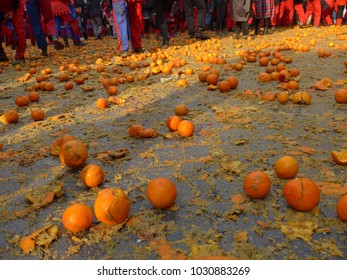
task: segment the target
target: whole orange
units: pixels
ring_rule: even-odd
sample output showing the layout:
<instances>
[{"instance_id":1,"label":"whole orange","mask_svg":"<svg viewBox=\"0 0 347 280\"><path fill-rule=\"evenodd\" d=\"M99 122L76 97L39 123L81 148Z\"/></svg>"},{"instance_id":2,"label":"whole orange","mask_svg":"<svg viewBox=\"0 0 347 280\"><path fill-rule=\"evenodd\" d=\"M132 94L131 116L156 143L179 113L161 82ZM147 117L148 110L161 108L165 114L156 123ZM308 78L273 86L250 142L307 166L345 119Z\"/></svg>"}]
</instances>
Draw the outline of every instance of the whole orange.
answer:
<instances>
[{"instance_id":1,"label":"whole orange","mask_svg":"<svg viewBox=\"0 0 347 280\"><path fill-rule=\"evenodd\" d=\"M97 197L94 203L94 211L97 219L101 222L105 224L112 225L116 225L124 222L127 218L129 214L130 208L130 201L125 193L119 188L105 188L99 192Z\"/></svg>"},{"instance_id":2,"label":"whole orange","mask_svg":"<svg viewBox=\"0 0 347 280\"><path fill-rule=\"evenodd\" d=\"M302 211L309 211L313 209L319 202L320 198L320 191L316 183L309 179L305 178L297 178L289 181L284 185L283 190L283 194L288 204L297 210Z\"/></svg>"},{"instance_id":3,"label":"whole orange","mask_svg":"<svg viewBox=\"0 0 347 280\"><path fill-rule=\"evenodd\" d=\"M298 171L299 167L299 165L296 159L292 156L285 155L287 156L283 156L277 160L274 166L274 169L278 177L282 178L283 179L287 179L294 178L296 175Z\"/></svg>"},{"instance_id":4,"label":"whole orange","mask_svg":"<svg viewBox=\"0 0 347 280\"><path fill-rule=\"evenodd\" d=\"M96 107L100 109L102 109L107 108L108 104L107 100L104 98L98 98L96 102Z\"/></svg>"},{"instance_id":5,"label":"whole orange","mask_svg":"<svg viewBox=\"0 0 347 280\"><path fill-rule=\"evenodd\" d=\"M179 116L173 115L174 116L169 116L167 119L166 123L168 128L172 131L176 131L178 130L178 126L179 124L182 120Z\"/></svg>"},{"instance_id":6,"label":"whole orange","mask_svg":"<svg viewBox=\"0 0 347 280\"><path fill-rule=\"evenodd\" d=\"M189 137L190 136L194 133L195 127L193 123L191 121L187 120L183 120L179 123L178 128L178 132L181 136L185 137Z\"/></svg>"},{"instance_id":7,"label":"whole orange","mask_svg":"<svg viewBox=\"0 0 347 280\"><path fill-rule=\"evenodd\" d=\"M59 150L59 156L61 163L73 169L79 168L83 166L84 165L86 161L88 156L88 152L86 147L83 142L82 142L78 140L71 140L62 144L62 145Z\"/></svg>"},{"instance_id":8,"label":"whole orange","mask_svg":"<svg viewBox=\"0 0 347 280\"><path fill-rule=\"evenodd\" d=\"M19 116L18 111L14 109L10 109L2 115L0 119L5 125L9 125L10 123L14 123L18 122Z\"/></svg>"},{"instance_id":9,"label":"whole orange","mask_svg":"<svg viewBox=\"0 0 347 280\"><path fill-rule=\"evenodd\" d=\"M347 221L347 194L345 194L339 199L336 205L336 211L339 218L344 221Z\"/></svg>"},{"instance_id":10,"label":"whole orange","mask_svg":"<svg viewBox=\"0 0 347 280\"><path fill-rule=\"evenodd\" d=\"M245 192L251 197L254 198L264 198L270 191L271 186L271 182L269 176L264 172L260 170L256 170L249 173L245 176L244 181L243 183Z\"/></svg>"},{"instance_id":11,"label":"whole orange","mask_svg":"<svg viewBox=\"0 0 347 280\"><path fill-rule=\"evenodd\" d=\"M62 216L62 221L65 228L74 233L77 233L83 231L87 229L91 226L92 222L92 211L90 207L84 204L74 204L65 209L65 210Z\"/></svg>"},{"instance_id":12,"label":"whole orange","mask_svg":"<svg viewBox=\"0 0 347 280\"><path fill-rule=\"evenodd\" d=\"M80 176L84 184L89 187L95 187L99 185L103 182L105 174L104 170L99 165L95 164L87 164L82 170Z\"/></svg>"},{"instance_id":13,"label":"whole orange","mask_svg":"<svg viewBox=\"0 0 347 280\"><path fill-rule=\"evenodd\" d=\"M148 198L154 207L158 209L166 209L172 206L175 202L177 195L177 191L176 186L173 182L166 178L158 178L151 180L148 185L146 190L146 194Z\"/></svg>"},{"instance_id":14,"label":"whole orange","mask_svg":"<svg viewBox=\"0 0 347 280\"><path fill-rule=\"evenodd\" d=\"M32 110L31 113L31 118L35 121L39 121L43 120L45 115L43 111L41 110L42 109L36 108Z\"/></svg>"},{"instance_id":15,"label":"whole orange","mask_svg":"<svg viewBox=\"0 0 347 280\"><path fill-rule=\"evenodd\" d=\"M185 116L187 115L189 110L187 106L188 105L183 104L179 104L175 107L174 111L175 115L180 116Z\"/></svg>"},{"instance_id":16,"label":"whole orange","mask_svg":"<svg viewBox=\"0 0 347 280\"><path fill-rule=\"evenodd\" d=\"M336 103L343 104L347 104L347 89L338 89L335 93L334 97L336 102Z\"/></svg>"}]
</instances>

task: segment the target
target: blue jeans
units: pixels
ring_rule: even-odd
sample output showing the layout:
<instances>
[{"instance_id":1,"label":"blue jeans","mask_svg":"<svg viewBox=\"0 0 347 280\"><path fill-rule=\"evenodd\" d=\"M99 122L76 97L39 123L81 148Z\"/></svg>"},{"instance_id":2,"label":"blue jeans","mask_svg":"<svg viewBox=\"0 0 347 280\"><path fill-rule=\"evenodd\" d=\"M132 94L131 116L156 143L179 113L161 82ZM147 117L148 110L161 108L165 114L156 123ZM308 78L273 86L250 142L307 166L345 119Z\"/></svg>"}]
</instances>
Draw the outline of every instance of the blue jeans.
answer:
<instances>
[{"instance_id":1,"label":"blue jeans","mask_svg":"<svg viewBox=\"0 0 347 280\"><path fill-rule=\"evenodd\" d=\"M127 8L125 2L121 1L117 2L112 2L113 7L113 11L115 15L117 21L113 24L118 26L118 33L117 35L119 43L119 47L120 51L127 51L129 47L129 34L128 17Z\"/></svg>"},{"instance_id":2,"label":"blue jeans","mask_svg":"<svg viewBox=\"0 0 347 280\"><path fill-rule=\"evenodd\" d=\"M41 22L41 12L40 1L38 0L30 0L26 5L28 17L31 25L36 42L37 42L38 48L42 49L48 46L48 44L44 33L42 29Z\"/></svg>"}]
</instances>

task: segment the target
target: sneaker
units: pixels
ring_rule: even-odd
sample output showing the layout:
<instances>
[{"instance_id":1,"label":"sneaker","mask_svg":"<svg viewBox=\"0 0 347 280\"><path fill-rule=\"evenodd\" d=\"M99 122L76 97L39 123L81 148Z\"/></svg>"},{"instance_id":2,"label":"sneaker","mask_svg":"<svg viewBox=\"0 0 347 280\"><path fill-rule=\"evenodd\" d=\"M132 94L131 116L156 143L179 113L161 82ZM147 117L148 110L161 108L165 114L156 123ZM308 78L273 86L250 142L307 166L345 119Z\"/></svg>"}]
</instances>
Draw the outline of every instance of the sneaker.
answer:
<instances>
[{"instance_id":1,"label":"sneaker","mask_svg":"<svg viewBox=\"0 0 347 280\"><path fill-rule=\"evenodd\" d=\"M227 36L225 35L227 34L222 31L216 31L216 34L220 36Z\"/></svg>"},{"instance_id":2,"label":"sneaker","mask_svg":"<svg viewBox=\"0 0 347 280\"><path fill-rule=\"evenodd\" d=\"M202 32L201 30L200 30L196 32L195 38L203 40L207 40L211 38L210 37Z\"/></svg>"},{"instance_id":3,"label":"sneaker","mask_svg":"<svg viewBox=\"0 0 347 280\"><path fill-rule=\"evenodd\" d=\"M143 53L146 51L142 48L140 48L136 50L133 51L136 53Z\"/></svg>"},{"instance_id":4,"label":"sneaker","mask_svg":"<svg viewBox=\"0 0 347 280\"><path fill-rule=\"evenodd\" d=\"M44 56L48 57L47 47L44 47L42 50L42 51L41 55Z\"/></svg>"},{"instance_id":5,"label":"sneaker","mask_svg":"<svg viewBox=\"0 0 347 280\"><path fill-rule=\"evenodd\" d=\"M13 66L20 64L26 61L25 60L24 58L16 58L12 63Z\"/></svg>"},{"instance_id":6,"label":"sneaker","mask_svg":"<svg viewBox=\"0 0 347 280\"><path fill-rule=\"evenodd\" d=\"M59 41L58 39L54 39L53 41L54 49L56 50L60 50L64 49L64 44Z\"/></svg>"},{"instance_id":7,"label":"sneaker","mask_svg":"<svg viewBox=\"0 0 347 280\"><path fill-rule=\"evenodd\" d=\"M195 33L191 33L193 34L189 34L190 39L194 39L195 37Z\"/></svg>"},{"instance_id":8,"label":"sneaker","mask_svg":"<svg viewBox=\"0 0 347 280\"><path fill-rule=\"evenodd\" d=\"M123 50L119 55L120 57L124 58L128 56L129 56L129 54L127 50Z\"/></svg>"},{"instance_id":9,"label":"sneaker","mask_svg":"<svg viewBox=\"0 0 347 280\"><path fill-rule=\"evenodd\" d=\"M75 42L74 41L74 46L82 47L83 46L87 45L87 43L79 41Z\"/></svg>"}]
</instances>

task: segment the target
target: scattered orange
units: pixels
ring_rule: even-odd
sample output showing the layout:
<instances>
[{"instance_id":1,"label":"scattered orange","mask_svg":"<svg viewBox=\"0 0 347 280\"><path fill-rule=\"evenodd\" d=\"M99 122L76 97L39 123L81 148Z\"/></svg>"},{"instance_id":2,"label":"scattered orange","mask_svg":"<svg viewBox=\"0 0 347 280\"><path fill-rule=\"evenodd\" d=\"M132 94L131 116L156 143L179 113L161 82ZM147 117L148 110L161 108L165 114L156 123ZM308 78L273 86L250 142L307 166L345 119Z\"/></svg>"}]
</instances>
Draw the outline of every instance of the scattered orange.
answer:
<instances>
[{"instance_id":1,"label":"scattered orange","mask_svg":"<svg viewBox=\"0 0 347 280\"><path fill-rule=\"evenodd\" d=\"M302 211L309 211L313 209L319 202L320 198L320 191L316 183L309 179L305 178L298 178L291 180L286 183L283 188L283 194L288 204L297 210Z\"/></svg>"},{"instance_id":2,"label":"scattered orange","mask_svg":"<svg viewBox=\"0 0 347 280\"><path fill-rule=\"evenodd\" d=\"M109 86L107 90L109 95L111 96L113 95L117 95L118 91L118 88L115 86Z\"/></svg>"},{"instance_id":3,"label":"scattered orange","mask_svg":"<svg viewBox=\"0 0 347 280\"><path fill-rule=\"evenodd\" d=\"M299 165L296 159L292 156L285 155L278 159L274 165L274 169L278 177L282 178L283 179L289 179L295 177L298 171L299 167Z\"/></svg>"},{"instance_id":4,"label":"scattered orange","mask_svg":"<svg viewBox=\"0 0 347 280\"><path fill-rule=\"evenodd\" d=\"M289 98L289 96L287 92L281 92L277 94L277 100L282 104L286 104L288 102Z\"/></svg>"},{"instance_id":5,"label":"scattered orange","mask_svg":"<svg viewBox=\"0 0 347 280\"><path fill-rule=\"evenodd\" d=\"M337 151L333 151L332 150L331 155L333 159L337 164L346 165L347 163L347 149L343 149L345 150Z\"/></svg>"},{"instance_id":6,"label":"scattered orange","mask_svg":"<svg viewBox=\"0 0 347 280\"><path fill-rule=\"evenodd\" d=\"M347 89L338 89L335 93L334 97L336 102L336 103L343 104L347 104Z\"/></svg>"},{"instance_id":7,"label":"scattered orange","mask_svg":"<svg viewBox=\"0 0 347 280\"><path fill-rule=\"evenodd\" d=\"M299 88L298 82L293 80L291 81L290 81L287 83L285 88L289 90L295 90Z\"/></svg>"},{"instance_id":8,"label":"scattered orange","mask_svg":"<svg viewBox=\"0 0 347 280\"><path fill-rule=\"evenodd\" d=\"M99 185L103 182L105 174L104 170L99 165L95 164L87 164L82 170L80 176L84 184L89 187L95 187Z\"/></svg>"},{"instance_id":9,"label":"scattered orange","mask_svg":"<svg viewBox=\"0 0 347 280\"><path fill-rule=\"evenodd\" d=\"M233 76L231 76L227 78L227 80L230 84L231 85L231 89L236 89L239 83L237 78Z\"/></svg>"},{"instance_id":10,"label":"scattered orange","mask_svg":"<svg viewBox=\"0 0 347 280\"><path fill-rule=\"evenodd\" d=\"M62 74L59 74L58 78L60 82L66 82L70 79L69 75L65 73L60 73Z\"/></svg>"},{"instance_id":11,"label":"scattered orange","mask_svg":"<svg viewBox=\"0 0 347 280\"><path fill-rule=\"evenodd\" d=\"M178 128L178 132L181 136L185 137L189 137L190 136L194 133L195 127L193 123L191 121L187 120L183 120L179 123Z\"/></svg>"},{"instance_id":12,"label":"scattered orange","mask_svg":"<svg viewBox=\"0 0 347 280\"><path fill-rule=\"evenodd\" d=\"M101 222L105 224L112 225L116 225L124 222L128 217L130 210L130 201L125 193L119 188L105 188L99 192L97 197L94 203L94 210L96 218Z\"/></svg>"},{"instance_id":13,"label":"scattered orange","mask_svg":"<svg viewBox=\"0 0 347 280\"><path fill-rule=\"evenodd\" d=\"M79 168L83 166L84 165L86 161L88 156L88 152L86 147L83 142L76 140L71 140L62 144L59 151L59 156L61 163L73 169Z\"/></svg>"},{"instance_id":14,"label":"scattered orange","mask_svg":"<svg viewBox=\"0 0 347 280\"><path fill-rule=\"evenodd\" d=\"M22 96L17 96L15 100L15 104L19 107L28 106L30 104L30 100L28 96L20 95Z\"/></svg>"},{"instance_id":15,"label":"scattered orange","mask_svg":"<svg viewBox=\"0 0 347 280\"><path fill-rule=\"evenodd\" d=\"M272 79L271 75L269 73L263 72L264 73L260 73L258 76L258 80L261 82L265 82L263 83L267 82L270 82Z\"/></svg>"},{"instance_id":16,"label":"scattered orange","mask_svg":"<svg viewBox=\"0 0 347 280\"><path fill-rule=\"evenodd\" d=\"M219 81L217 85L219 90L222 92L226 92L230 90L231 88L231 84L227 81Z\"/></svg>"},{"instance_id":17,"label":"scattered orange","mask_svg":"<svg viewBox=\"0 0 347 280\"><path fill-rule=\"evenodd\" d=\"M178 130L178 126L179 124L182 120L179 116L173 115L174 116L169 116L167 119L166 123L168 128L172 131L176 131Z\"/></svg>"},{"instance_id":18,"label":"scattered orange","mask_svg":"<svg viewBox=\"0 0 347 280\"><path fill-rule=\"evenodd\" d=\"M37 108L35 110L34 108L31 112L31 118L35 121L39 121L43 120L45 115L43 111L41 109Z\"/></svg>"},{"instance_id":19,"label":"scattered orange","mask_svg":"<svg viewBox=\"0 0 347 280\"><path fill-rule=\"evenodd\" d=\"M345 194L339 199L336 205L336 211L339 218L344 221L347 221L347 194Z\"/></svg>"},{"instance_id":20,"label":"scattered orange","mask_svg":"<svg viewBox=\"0 0 347 280\"><path fill-rule=\"evenodd\" d=\"M267 66L268 65L270 60L269 59L268 57L264 56L263 58L262 56L259 60L260 67L261 66Z\"/></svg>"},{"instance_id":21,"label":"scattered orange","mask_svg":"<svg viewBox=\"0 0 347 280\"><path fill-rule=\"evenodd\" d=\"M176 83L177 86L180 87L186 87L188 84L186 79L178 79Z\"/></svg>"},{"instance_id":22,"label":"scattered orange","mask_svg":"<svg viewBox=\"0 0 347 280\"><path fill-rule=\"evenodd\" d=\"M32 93L31 91L28 95L28 97L31 102L35 102L39 101L40 97L40 94L37 92L32 91Z\"/></svg>"},{"instance_id":23,"label":"scattered orange","mask_svg":"<svg viewBox=\"0 0 347 280\"><path fill-rule=\"evenodd\" d=\"M148 198L154 207L158 209L166 209L172 206L175 202L177 195L177 191L176 186L173 182L168 179L164 178L157 178L152 180L151 180L148 185L146 190L146 194Z\"/></svg>"},{"instance_id":24,"label":"scattered orange","mask_svg":"<svg viewBox=\"0 0 347 280\"><path fill-rule=\"evenodd\" d=\"M23 238L22 239L20 243L20 247L23 251L25 253L29 253L34 251L35 249L35 241L31 238L28 236Z\"/></svg>"},{"instance_id":25,"label":"scattered orange","mask_svg":"<svg viewBox=\"0 0 347 280\"><path fill-rule=\"evenodd\" d=\"M97 99L96 103L96 107L100 109L103 109L107 107L108 105L108 103L106 99L104 98L100 98L98 99Z\"/></svg>"},{"instance_id":26,"label":"scattered orange","mask_svg":"<svg viewBox=\"0 0 347 280\"><path fill-rule=\"evenodd\" d=\"M269 177L265 172L258 170L249 173L245 176L243 184L245 192L252 198L264 198L270 191L271 186L271 182Z\"/></svg>"},{"instance_id":27,"label":"scattered orange","mask_svg":"<svg viewBox=\"0 0 347 280\"><path fill-rule=\"evenodd\" d=\"M304 104L309 105L311 102L311 96L308 92L304 91L299 91L294 94L292 98L292 102L295 104Z\"/></svg>"},{"instance_id":28,"label":"scattered orange","mask_svg":"<svg viewBox=\"0 0 347 280\"><path fill-rule=\"evenodd\" d=\"M73 87L74 86L72 82L68 82L64 84L64 89L67 90L71 90Z\"/></svg>"},{"instance_id":29,"label":"scattered orange","mask_svg":"<svg viewBox=\"0 0 347 280\"><path fill-rule=\"evenodd\" d=\"M66 134L64 134L64 135L53 143L50 149L50 153L53 155L57 156L59 155L59 151L61 147L63 144L64 143L68 141L76 139L74 138L76 137Z\"/></svg>"},{"instance_id":30,"label":"scattered orange","mask_svg":"<svg viewBox=\"0 0 347 280\"><path fill-rule=\"evenodd\" d=\"M206 82L206 81L208 74L207 72L201 72L198 74L198 78L200 82Z\"/></svg>"},{"instance_id":31,"label":"scattered orange","mask_svg":"<svg viewBox=\"0 0 347 280\"><path fill-rule=\"evenodd\" d=\"M141 130L140 130L138 134L139 137L142 138L154 138L158 136L158 132L156 131L152 128L145 128Z\"/></svg>"},{"instance_id":32,"label":"scattered orange","mask_svg":"<svg viewBox=\"0 0 347 280\"><path fill-rule=\"evenodd\" d=\"M92 211L90 207L84 204L80 204L78 203L72 205L65 209L65 210L62 216L62 221L65 228L70 231L74 233L77 233L83 231L87 229L91 226L92 222Z\"/></svg>"},{"instance_id":33,"label":"scattered orange","mask_svg":"<svg viewBox=\"0 0 347 280\"><path fill-rule=\"evenodd\" d=\"M10 109L2 115L0 119L5 125L9 125L10 123L14 123L18 122L19 116L19 115L17 111L18 110Z\"/></svg>"},{"instance_id":34,"label":"scattered orange","mask_svg":"<svg viewBox=\"0 0 347 280\"><path fill-rule=\"evenodd\" d=\"M139 124L135 124L133 125L128 129L128 133L130 137L134 137L138 136L140 131L144 129L145 128L141 125Z\"/></svg>"},{"instance_id":35,"label":"scattered orange","mask_svg":"<svg viewBox=\"0 0 347 280\"><path fill-rule=\"evenodd\" d=\"M262 97L262 100L269 101L271 101L275 100L276 97L276 93L272 91L268 91L264 93Z\"/></svg>"},{"instance_id":36,"label":"scattered orange","mask_svg":"<svg viewBox=\"0 0 347 280\"><path fill-rule=\"evenodd\" d=\"M45 85L45 89L43 90L49 91L53 91L54 89L54 84L51 82L46 82Z\"/></svg>"},{"instance_id":37,"label":"scattered orange","mask_svg":"<svg viewBox=\"0 0 347 280\"><path fill-rule=\"evenodd\" d=\"M219 78L217 74L212 73L208 75L206 79L206 81L208 84L217 85Z\"/></svg>"},{"instance_id":38,"label":"scattered orange","mask_svg":"<svg viewBox=\"0 0 347 280\"><path fill-rule=\"evenodd\" d=\"M189 110L187 106L184 104L179 104L175 107L174 111L175 115L180 116L185 116L187 115Z\"/></svg>"}]
</instances>

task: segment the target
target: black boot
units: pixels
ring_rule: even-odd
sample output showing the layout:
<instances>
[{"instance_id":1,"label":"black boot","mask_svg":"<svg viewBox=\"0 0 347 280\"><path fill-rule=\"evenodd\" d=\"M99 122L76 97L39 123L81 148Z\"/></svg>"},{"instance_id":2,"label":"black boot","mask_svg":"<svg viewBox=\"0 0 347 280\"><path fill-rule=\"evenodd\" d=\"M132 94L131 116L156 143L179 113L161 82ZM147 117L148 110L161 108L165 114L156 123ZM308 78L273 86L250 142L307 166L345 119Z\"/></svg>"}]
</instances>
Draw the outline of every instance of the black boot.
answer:
<instances>
[{"instance_id":1,"label":"black boot","mask_svg":"<svg viewBox=\"0 0 347 280\"><path fill-rule=\"evenodd\" d=\"M2 48L2 44L0 41L0 62L8 62L9 60L5 52L4 51L3 46Z\"/></svg>"},{"instance_id":2,"label":"black boot","mask_svg":"<svg viewBox=\"0 0 347 280\"><path fill-rule=\"evenodd\" d=\"M265 18L264 21L264 35L269 34L270 26L270 18Z\"/></svg>"},{"instance_id":3,"label":"black boot","mask_svg":"<svg viewBox=\"0 0 347 280\"><path fill-rule=\"evenodd\" d=\"M67 49L69 46L68 38L66 36L64 39L63 37L64 44Z\"/></svg>"},{"instance_id":4,"label":"black boot","mask_svg":"<svg viewBox=\"0 0 347 280\"><path fill-rule=\"evenodd\" d=\"M48 55L47 46L46 46L40 50L42 50L42 51L41 55L44 56L48 57Z\"/></svg>"},{"instance_id":5,"label":"black boot","mask_svg":"<svg viewBox=\"0 0 347 280\"><path fill-rule=\"evenodd\" d=\"M255 28L254 34L257 35L259 34L260 30L260 19L256 18L254 18L254 30Z\"/></svg>"},{"instance_id":6,"label":"black boot","mask_svg":"<svg viewBox=\"0 0 347 280\"><path fill-rule=\"evenodd\" d=\"M242 32L244 37L247 37L249 34L248 22L242 22L241 25Z\"/></svg>"},{"instance_id":7,"label":"black boot","mask_svg":"<svg viewBox=\"0 0 347 280\"><path fill-rule=\"evenodd\" d=\"M206 40L210 39L211 38L207 35L203 33L203 28L198 28L195 34L195 36L197 39Z\"/></svg>"},{"instance_id":8,"label":"black boot","mask_svg":"<svg viewBox=\"0 0 347 280\"><path fill-rule=\"evenodd\" d=\"M241 22L237 22L235 26L234 32L235 34L235 39L239 39L240 38L241 26Z\"/></svg>"},{"instance_id":9,"label":"black boot","mask_svg":"<svg viewBox=\"0 0 347 280\"><path fill-rule=\"evenodd\" d=\"M169 36L168 28L166 23L162 24L161 24L160 28L160 32L163 40L162 45L163 46L168 46L169 44L170 37Z\"/></svg>"}]
</instances>

